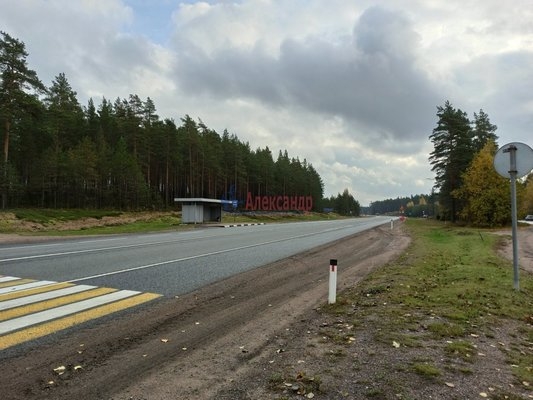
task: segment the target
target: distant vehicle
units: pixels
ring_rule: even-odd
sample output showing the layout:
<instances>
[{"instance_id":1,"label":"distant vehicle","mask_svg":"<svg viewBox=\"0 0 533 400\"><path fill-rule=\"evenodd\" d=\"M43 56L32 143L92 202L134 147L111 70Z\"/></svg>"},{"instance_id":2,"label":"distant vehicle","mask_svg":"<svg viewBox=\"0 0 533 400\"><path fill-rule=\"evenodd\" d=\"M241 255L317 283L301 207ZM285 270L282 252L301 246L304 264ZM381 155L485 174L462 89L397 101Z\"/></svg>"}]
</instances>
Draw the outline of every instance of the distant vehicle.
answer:
<instances>
[{"instance_id":1,"label":"distant vehicle","mask_svg":"<svg viewBox=\"0 0 533 400\"><path fill-rule=\"evenodd\" d=\"M533 221L533 215L527 215L524 219L527 221Z\"/></svg>"}]
</instances>

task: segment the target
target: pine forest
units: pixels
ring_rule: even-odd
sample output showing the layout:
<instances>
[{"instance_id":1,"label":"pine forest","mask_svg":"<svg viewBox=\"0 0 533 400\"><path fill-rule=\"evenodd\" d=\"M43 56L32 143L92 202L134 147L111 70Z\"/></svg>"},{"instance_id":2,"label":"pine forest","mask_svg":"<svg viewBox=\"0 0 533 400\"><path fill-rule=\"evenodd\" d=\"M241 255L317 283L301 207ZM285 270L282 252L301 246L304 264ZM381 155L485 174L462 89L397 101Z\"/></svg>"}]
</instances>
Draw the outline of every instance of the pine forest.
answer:
<instances>
[{"instance_id":1,"label":"pine forest","mask_svg":"<svg viewBox=\"0 0 533 400\"><path fill-rule=\"evenodd\" d=\"M0 38L0 134L3 146L0 168L0 188L2 208L29 207L60 208L102 208L138 210L143 209L164 209L173 206L175 197L201 197L245 201L248 193L258 196L311 196L316 207L321 203L323 195L323 180L309 162L289 156L287 150L278 152L276 160L268 147L254 149L226 130L221 135L208 127L203 122L184 115L179 122L158 116L155 104L150 98L142 99L134 94L111 101L104 97L97 106L91 98L86 106L80 105L76 94L63 73L57 75L50 87L46 87L29 67L24 43L2 31Z\"/></svg>"}]
</instances>

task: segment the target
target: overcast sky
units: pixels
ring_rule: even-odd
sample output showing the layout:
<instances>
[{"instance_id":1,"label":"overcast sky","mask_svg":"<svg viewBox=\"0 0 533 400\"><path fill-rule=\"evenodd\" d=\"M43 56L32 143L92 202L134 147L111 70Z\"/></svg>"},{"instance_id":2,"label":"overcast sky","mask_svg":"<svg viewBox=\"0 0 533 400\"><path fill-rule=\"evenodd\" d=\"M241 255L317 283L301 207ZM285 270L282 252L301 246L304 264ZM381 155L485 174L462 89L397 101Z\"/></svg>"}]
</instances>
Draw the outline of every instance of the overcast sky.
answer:
<instances>
[{"instance_id":1,"label":"overcast sky","mask_svg":"<svg viewBox=\"0 0 533 400\"><path fill-rule=\"evenodd\" d=\"M213 1L137 0L0 0L0 29L25 43L28 54L28 64L48 87L59 73L64 73L84 107L91 96L98 106L104 96L111 101L134 94L154 100L159 117L179 120L187 114L221 134L225 128L255 149L268 146L277 160L278 150L287 150L290 156L308 160L323 178L326 196L335 195L347 188L363 206L373 201L431 192L434 175L427 159L433 148L428 138L436 124L436 107L448 100L471 117L482 108L498 127L499 145L520 141L532 146L533 116L533 2L529 0L328 0L253 0Z\"/></svg>"}]
</instances>

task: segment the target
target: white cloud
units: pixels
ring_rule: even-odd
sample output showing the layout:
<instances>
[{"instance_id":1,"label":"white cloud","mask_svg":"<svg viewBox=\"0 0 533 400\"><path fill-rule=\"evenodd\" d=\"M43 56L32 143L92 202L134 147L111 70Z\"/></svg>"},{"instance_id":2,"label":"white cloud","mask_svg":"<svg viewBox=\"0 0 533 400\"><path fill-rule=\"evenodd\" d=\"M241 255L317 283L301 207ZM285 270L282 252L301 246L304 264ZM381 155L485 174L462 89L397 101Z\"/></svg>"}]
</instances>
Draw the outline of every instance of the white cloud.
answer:
<instances>
[{"instance_id":1,"label":"white cloud","mask_svg":"<svg viewBox=\"0 0 533 400\"><path fill-rule=\"evenodd\" d=\"M225 129L249 142L252 149L268 146L276 157L278 151L288 149L289 155L310 161L324 179L327 196L349 189L363 205L379 199L430 192L432 183L428 156L431 149L428 137L436 123L436 107L447 100L470 115L482 108L499 128L500 143L530 141L533 118L533 78L533 4L528 0L517 0L511 5L495 0L450 1L438 0L293 0L187 1L156 0L148 4L139 0L76 1L64 0L0 0L0 27L25 42L29 55L28 62L47 86L63 71L83 104L92 96L97 103L103 95L112 100L134 93L154 100L159 116L177 119L189 113L220 133Z\"/></svg>"}]
</instances>

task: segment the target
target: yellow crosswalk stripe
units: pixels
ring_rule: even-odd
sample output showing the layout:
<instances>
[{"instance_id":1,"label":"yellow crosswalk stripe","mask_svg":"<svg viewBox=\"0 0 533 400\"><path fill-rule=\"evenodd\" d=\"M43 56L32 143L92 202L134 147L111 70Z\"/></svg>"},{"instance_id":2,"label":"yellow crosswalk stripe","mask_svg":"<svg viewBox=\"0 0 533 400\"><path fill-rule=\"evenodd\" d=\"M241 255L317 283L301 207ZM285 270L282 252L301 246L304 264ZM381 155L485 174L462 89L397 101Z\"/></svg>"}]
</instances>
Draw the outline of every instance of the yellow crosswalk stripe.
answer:
<instances>
[{"instance_id":1,"label":"yellow crosswalk stripe","mask_svg":"<svg viewBox=\"0 0 533 400\"><path fill-rule=\"evenodd\" d=\"M0 288L11 287L16 286L27 283L35 282L35 280L29 279L17 279L17 280L5 282L1 282L0 284Z\"/></svg>"},{"instance_id":2,"label":"yellow crosswalk stripe","mask_svg":"<svg viewBox=\"0 0 533 400\"><path fill-rule=\"evenodd\" d=\"M27 341L36 339L90 320L94 319L150 301L162 296L157 294L149 293L144 293L131 298L119 301L113 304L99 307L67 317L25 329L8 335L0 336L0 351L12 346L23 343Z\"/></svg>"},{"instance_id":3,"label":"yellow crosswalk stripe","mask_svg":"<svg viewBox=\"0 0 533 400\"><path fill-rule=\"evenodd\" d=\"M62 283L0 276L0 350L31 340L39 338L84 322L136 306L162 296L158 294L83 285L77 285L67 282Z\"/></svg>"},{"instance_id":4,"label":"yellow crosswalk stripe","mask_svg":"<svg viewBox=\"0 0 533 400\"><path fill-rule=\"evenodd\" d=\"M116 291L116 289L106 288L95 288L95 289L61 297L58 298L27 305L4 311L0 311L0 321L2 321L30 314L40 311L79 301L109 293Z\"/></svg>"},{"instance_id":5,"label":"yellow crosswalk stripe","mask_svg":"<svg viewBox=\"0 0 533 400\"><path fill-rule=\"evenodd\" d=\"M43 293L60 289L73 286L75 285L73 283L65 282L57 283L26 290L0 295L0 301L4 301L19 298L37 294Z\"/></svg>"}]
</instances>

